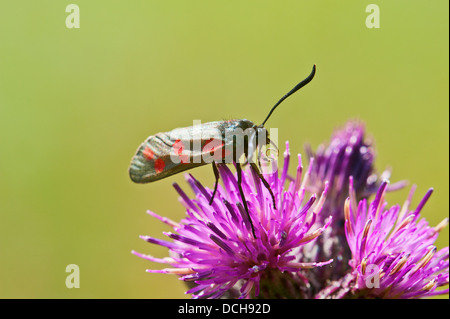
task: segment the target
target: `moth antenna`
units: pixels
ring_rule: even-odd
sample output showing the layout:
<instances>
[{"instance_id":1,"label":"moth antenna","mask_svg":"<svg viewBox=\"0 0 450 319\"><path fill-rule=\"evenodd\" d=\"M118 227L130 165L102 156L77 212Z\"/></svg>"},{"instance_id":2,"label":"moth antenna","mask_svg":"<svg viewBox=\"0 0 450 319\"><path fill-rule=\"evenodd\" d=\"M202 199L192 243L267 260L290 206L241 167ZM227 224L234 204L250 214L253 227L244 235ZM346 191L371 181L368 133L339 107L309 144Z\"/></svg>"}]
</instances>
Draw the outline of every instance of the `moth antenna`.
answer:
<instances>
[{"instance_id":1,"label":"moth antenna","mask_svg":"<svg viewBox=\"0 0 450 319\"><path fill-rule=\"evenodd\" d=\"M309 83L314 77L316 70L316 65L313 65L313 68L311 74L305 79L299 83L291 90L280 99L272 108L266 118L261 125L261 126L265 126L264 125L269 118L277 107L279 105L287 98L294 93Z\"/></svg>"}]
</instances>

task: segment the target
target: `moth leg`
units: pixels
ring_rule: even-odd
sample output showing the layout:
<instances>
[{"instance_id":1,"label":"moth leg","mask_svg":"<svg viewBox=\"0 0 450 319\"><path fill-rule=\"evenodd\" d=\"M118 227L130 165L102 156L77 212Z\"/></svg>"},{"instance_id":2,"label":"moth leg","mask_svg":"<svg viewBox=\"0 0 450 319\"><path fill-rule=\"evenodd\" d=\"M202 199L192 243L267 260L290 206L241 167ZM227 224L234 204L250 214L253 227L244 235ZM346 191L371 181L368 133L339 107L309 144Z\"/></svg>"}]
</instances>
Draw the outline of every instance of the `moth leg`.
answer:
<instances>
[{"instance_id":1,"label":"moth leg","mask_svg":"<svg viewBox=\"0 0 450 319\"><path fill-rule=\"evenodd\" d=\"M215 184L212 196L209 202L209 205L212 205L213 201L214 198L218 187L218 182L220 177L219 172L218 170L215 162L213 162L212 165L215 177Z\"/></svg>"},{"instance_id":2,"label":"moth leg","mask_svg":"<svg viewBox=\"0 0 450 319\"><path fill-rule=\"evenodd\" d=\"M248 218L250 222L253 236L256 240L256 237L254 227L249 213L247 204L242 188L242 172L240 163L236 163L237 178L238 178L237 182L241 199L245 209Z\"/></svg>"},{"instance_id":3,"label":"moth leg","mask_svg":"<svg viewBox=\"0 0 450 319\"><path fill-rule=\"evenodd\" d=\"M260 171L259 172L258 166L254 163L250 163L250 164L252 168L256 173L261 180L262 182L269 192L272 198L273 204L273 208L276 209L276 206L275 197L271 189L269 184L268 183L264 178Z\"/></svg>"}]
</instances>

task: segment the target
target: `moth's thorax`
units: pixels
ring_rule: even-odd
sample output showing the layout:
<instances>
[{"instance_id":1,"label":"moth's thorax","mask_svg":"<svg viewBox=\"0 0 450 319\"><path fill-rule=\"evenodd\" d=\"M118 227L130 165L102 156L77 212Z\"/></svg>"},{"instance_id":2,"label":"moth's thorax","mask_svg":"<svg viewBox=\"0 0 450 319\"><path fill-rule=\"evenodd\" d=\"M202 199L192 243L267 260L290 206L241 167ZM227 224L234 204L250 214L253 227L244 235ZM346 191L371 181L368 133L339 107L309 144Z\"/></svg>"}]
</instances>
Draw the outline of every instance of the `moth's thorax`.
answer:
<instances>
[{"instance_id":1,"label":"moth's thorax","mask_svg":"<svg viewBox=\"0 0 450 319\"><path fill-rule=\"evenodd\" d=\"M257 126L251 121L246 119L240 119L238 120L232 120L228 122L232 124L231 125L232 127L236 127L240 128L244 130L250 128L255 128L255 130Z\"/></svg>"}]
</instances>

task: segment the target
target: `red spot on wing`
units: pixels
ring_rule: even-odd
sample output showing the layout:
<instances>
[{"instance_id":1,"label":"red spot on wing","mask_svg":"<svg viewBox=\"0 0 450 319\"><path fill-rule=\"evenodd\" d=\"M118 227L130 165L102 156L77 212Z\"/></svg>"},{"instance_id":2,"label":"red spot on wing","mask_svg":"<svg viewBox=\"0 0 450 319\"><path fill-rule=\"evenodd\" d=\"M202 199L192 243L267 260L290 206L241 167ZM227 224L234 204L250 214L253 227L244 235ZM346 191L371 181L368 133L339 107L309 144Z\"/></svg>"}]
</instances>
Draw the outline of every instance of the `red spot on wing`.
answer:
<instances>
[{"instance_id":1,"label":"red spot on wing","mask_svg":"<svg viewBox=\"0 0 450 319\"><path fill-rule=\"evenodd\" d=\"M185 164L190 162L190 160L189 155L185 154L181 154L180 156L179 154L180 162L181 164Z\"/></svg>"},{"instance_id":2,"label":"red spot on wing","mask_svg":"<svg viewBox=\"0 0 450 319\"><path fill-rule=\"evenodd\" d=\"M177 155L179 159L179 163L183 164L188 163L189 163L189 155L183 153L185 148L184 143L179 139L177 139L172 146L173 152L173 154Z\"/></svg>"},{"instance_id":3,"label":"red spot on wing","mask_svg":"<svg viewBox=\"0 0 450 319\"><path fill-rule=\"evenodd\" d=\"M202 150L204 152L210 152L208 153L216 152L214 151L221 148L225 145L224 144L221 140L212 138L206 141L204 146Z\"/></svg>"},{"instance_id":4,"label":"red spot on wing","mask_svg":"<svg viewBox=\"0 0 450 319\"><path fill-rule=\"evenodd\" d=\"M217 139L211 138L205 142L205 144L202 150L203 152L212 154L214 159L214 160L218 160L222 159L225 155L224 143L219 139Z\"/></svg>"},{"instance_id":5,"label":"red spot on wing","mask_svg":"<svg viewBox=\"0 0 450 319\"><path fill-rule=\"evenodd\" d=\"M172 147L174 151L175 154L180 155L181 155L184 149L184 146L183 141L182 143L180 139L177 139L173 145Z\"/></svg>"},{"instance_id":6,"label":"red spot on wing","mask_svg":"<svg viewBox=\"0 0 450 319\"><path fill-rule=\"evenodd\" d=\"M158 174L162 172L163 172L163 171L165 167L165 163L163 159L159 158L155 160L154 167L157 174L158 172Z\"/></svg>"},{"instance_id":7,"label":"red spot on wing","mask_svg":"<svg viewBox=\"0 0 450 319\"><path fill-rule=\"evenodd\" d=\"M142 153L144 157L148 160L153 160L154 158L154 152L147 146Z\"/></svg>"}]
</instances>

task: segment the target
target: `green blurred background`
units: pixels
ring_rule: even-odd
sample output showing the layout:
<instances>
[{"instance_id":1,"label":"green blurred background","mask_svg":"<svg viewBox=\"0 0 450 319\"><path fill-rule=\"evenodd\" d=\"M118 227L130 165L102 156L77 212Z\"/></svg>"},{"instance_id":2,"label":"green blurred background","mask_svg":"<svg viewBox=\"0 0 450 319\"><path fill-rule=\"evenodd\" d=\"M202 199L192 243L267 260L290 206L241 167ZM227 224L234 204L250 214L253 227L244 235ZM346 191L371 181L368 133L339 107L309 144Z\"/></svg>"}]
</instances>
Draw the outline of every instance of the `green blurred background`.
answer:
<instances>
[{"instance_id":1,"label":"green blurred background","mask_svg":"<svg viewBox=\"0 0 450 319\"><path fill-rule=\"evenodd\" d=\"M69 29L65 26L67 1L41 1L1 1L0 10L0 298L184 298L185 286L174 276L146 273L145 269L160 266L131 255L131 250L165 257L166 250L143 242L137 235L151 235L162 238L161 232L169 229L146 214L147 208L178 221L185 214L171 185L175 181L187 189L182 173L154 184L136 185L129 180L127 169L131 158L139 144L150 134L192 124L192 120L209 121L245 117L259 124L279 97L309 73L313 64L317 64L317 75L311 84L288 100L274 114L266 126L279 128L279 142L290 140L292 154L303 152L304 143L310 142L314 148L328 140L334 128L344 125L347 119L358 118L366 123L368 132L375 137L378 154L375 167L380 171L389 166L393 168L392 181L406 179L418 184L414 205L430 186L436 191L422 213L433 226L448 216L449 208L448 0L418 1L375 1L380 9L380 29L368 29L366 25L365 1L104 1L75 1L80 9L80 29ZM65 287L66 265L74 263L80 266L80 289L69 289ZM209 166L192 171L205 185L212 186L213 175ZM387 197L391 204L404 202L408 189ZM441 233L437 248L448 245L448 228Z\"/></svg>"}]
</instances>

